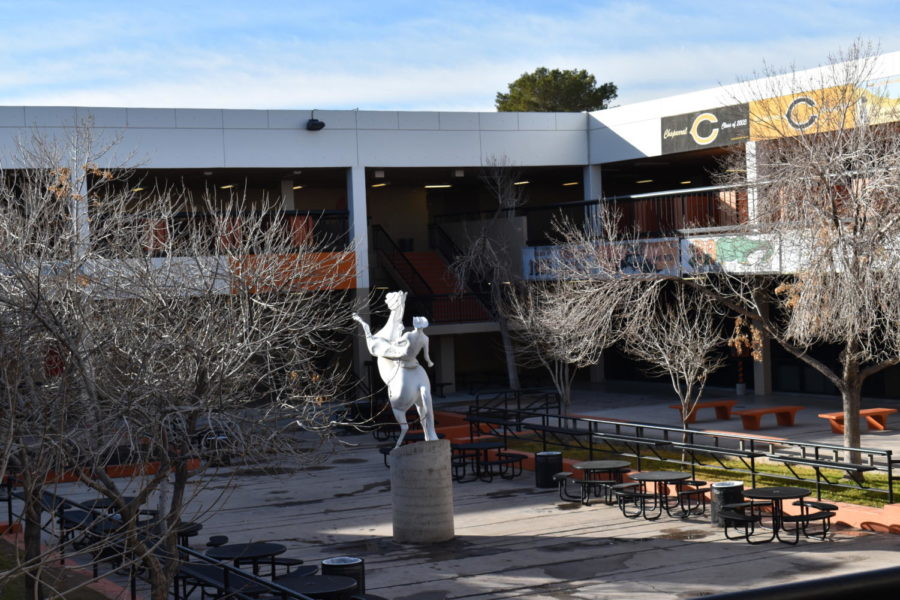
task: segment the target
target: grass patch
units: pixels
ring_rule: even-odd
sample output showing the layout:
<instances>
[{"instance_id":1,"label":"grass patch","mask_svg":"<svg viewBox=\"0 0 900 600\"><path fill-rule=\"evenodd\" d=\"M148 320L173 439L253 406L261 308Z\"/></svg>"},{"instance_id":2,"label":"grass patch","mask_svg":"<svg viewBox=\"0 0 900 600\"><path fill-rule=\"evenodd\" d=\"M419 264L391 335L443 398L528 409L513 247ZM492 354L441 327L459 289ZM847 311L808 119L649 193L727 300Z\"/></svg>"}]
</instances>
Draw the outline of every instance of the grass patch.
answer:
<instances>
[{"instance_id":1,"label":"grass patch","mask_svg":"<svg viewBox=\"0 0 900 600\"><path fill-rule=\"evenodd\" d=\"M798 481L783 464L756 460L756 487L794 485L815 489L815 471L812 467L795 466L794 471L809 481ZM837 501L866 506L880 507L887 503L887 494L883 492L875 492L861 488L847 488L821 483L822 498ZM736 471L733 469L746 469L742 462L737 458L721 457L726 469L716 465L696 465L695 470L697 478L710 481L725 480L743 481L745 488L751 487L751 478L749 474ZM673 463L672 460L680 460L681 452L671 451L658 451L663 460L657 459L654 455L641 456L642 470L688 470L690 465ZM547 443L546 450L563 451L565 458L580 460L589 460L588 450L570 448L555 444ZM538 452L544 450L543 442L518 439L508 439L509 448L530 452ZM865 473L865 484L870 487L876 487L885 490L889 487L887 473L875 471ZM822 469L822 474L831 481L850 481L843 478L845 474L844 470ZM623 456L607 451L595 449L594 456L603 455L629 461L636 470L637 458ZM792 484L784 479L775 477L767 477L766 474L785 476L793 479L796 483ZM894 486L895 493L900 492L900 487L895 481Z\"/></svg>"},{"instance_id":2,"label":"grass patch","mask_svg":"<svg viewBox=\"0 0 900 600\"><path fill-rule=\"evenodd\" d=\"M51 588L63 590L70 589L90 578L58 566L50 566L43 570L42 580ZM24 580L24 576L18 576L4 582L0 587L0 600L22 600L26 599ZM4 572L15 567L17 548L5 540L0 540L0 573ZM65 594L66 600L109 600L106 596L94 590L83 587Z\"/></svg>"}]
</instances>

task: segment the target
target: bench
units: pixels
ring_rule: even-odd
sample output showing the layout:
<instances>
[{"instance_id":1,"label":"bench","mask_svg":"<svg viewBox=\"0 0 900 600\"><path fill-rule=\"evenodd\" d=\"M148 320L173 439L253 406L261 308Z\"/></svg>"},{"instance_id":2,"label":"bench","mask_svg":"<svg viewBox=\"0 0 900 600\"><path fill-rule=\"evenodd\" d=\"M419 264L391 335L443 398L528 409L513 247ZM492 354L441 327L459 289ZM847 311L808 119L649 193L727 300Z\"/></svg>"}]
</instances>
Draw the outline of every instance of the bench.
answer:
<instances>
[{"instance_id":1,"label":"bench","mask_svg":"<svg viewBox=\"0 0 900 600\"><path fill-rule=\"evenodd\" d=\"M898 409L888 408L871 408L859 410L859 415L865 417L869 430L876 430L881 431L886 429L886 421L888 415L896 413ZM832 433L840 434L844 433L844 412L818 413L819 418L828 419Z\"/></svg>"},{"instance_id":2,"label":"bench","mask_svg":"<svg viewBox=\"0 0 900 600\"><path fill-rule=\"evenodd\" d=\"M692 411L688 414L686 419L682 416L683 423L694 423L696 419L696 414L699 409L704 408L711 408L715 409L716 420L726 420L730 419L732 409L736 405L737 401L733 400L711 400L696 403ZM678 410L681 415L683 407L680 403L676 405L671 405L668 407Z\"/></svg>"},{"instance_id":3,"label":"bench","mask_svg":"<svg viewBox=\"0 0 900 600\"><path fill-rule=\"evenodd\" d=\"M793 426L796 413L805 407L801 406L776 406L772 407L734 411L734 414L741 416L743 428L749 430L756 430L760 429L760 418L766 414L775 414L778 425L783 426Z\"/></svg>"}]
</instances>

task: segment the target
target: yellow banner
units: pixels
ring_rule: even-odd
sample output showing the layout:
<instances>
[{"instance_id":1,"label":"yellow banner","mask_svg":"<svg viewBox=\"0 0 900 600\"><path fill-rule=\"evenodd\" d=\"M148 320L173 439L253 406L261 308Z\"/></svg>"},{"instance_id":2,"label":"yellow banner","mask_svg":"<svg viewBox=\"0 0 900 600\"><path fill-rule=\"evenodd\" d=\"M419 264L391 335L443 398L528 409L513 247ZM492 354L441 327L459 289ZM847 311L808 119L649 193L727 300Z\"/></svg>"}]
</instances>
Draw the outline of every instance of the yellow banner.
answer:
<instances>
[{"instance_id":1,"label":"yellow banner","mask_svg":"<svg viewBox=\"0 0 900 600\"><path fill-rule=\"evenodd\" d=\"M816 133L854 127L856 122L855 116L858 104L866 94L859 88L849 85L843 85L823 89L749 102L750 140L771 139Z\"/></svg>"}]
</instances>

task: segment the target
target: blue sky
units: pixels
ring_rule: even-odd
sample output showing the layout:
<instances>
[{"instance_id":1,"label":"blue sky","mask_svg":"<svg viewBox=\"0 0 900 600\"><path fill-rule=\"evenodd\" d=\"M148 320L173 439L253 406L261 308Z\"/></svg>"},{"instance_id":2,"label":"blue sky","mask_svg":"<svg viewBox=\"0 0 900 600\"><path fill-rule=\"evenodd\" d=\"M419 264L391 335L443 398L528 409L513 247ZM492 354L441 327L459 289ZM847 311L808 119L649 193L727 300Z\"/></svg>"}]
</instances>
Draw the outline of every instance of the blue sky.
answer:
<instances>
[{"instance_id":1,"label":"blue sky","mask_svg":"<svg viewBox=\"0 0 900 600\"><path fill-rule=\"evenodd\" d=\"M810 68L827 61L828 54L849 45L857 36L880 43L883 52L900 50L900 1L884 0L792 2L788 0L530 1L357 1L353 0L283 1L149 1L141 2L0 0L0 105L42 105L409 110L493 110L494 96L522 73L538 67L587 69L601 80L617 83L622 104L706 88L751 77L765 62L780 67Z\"/></svg>"}]
</instances>

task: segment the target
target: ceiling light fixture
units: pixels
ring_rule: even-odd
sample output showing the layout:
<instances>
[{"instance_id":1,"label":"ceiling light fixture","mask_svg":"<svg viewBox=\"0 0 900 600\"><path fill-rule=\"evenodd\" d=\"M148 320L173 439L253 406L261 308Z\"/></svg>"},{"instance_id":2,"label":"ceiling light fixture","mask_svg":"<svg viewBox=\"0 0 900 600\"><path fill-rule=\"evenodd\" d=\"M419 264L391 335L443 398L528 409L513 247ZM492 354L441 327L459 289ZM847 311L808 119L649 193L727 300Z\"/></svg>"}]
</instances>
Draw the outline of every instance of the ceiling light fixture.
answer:
<instances>
[{"instance_id":1,"label":"ceiling light fixture","mask_svg":"<svg viewBox=\"0 0 900 600\"><path fill-rule=\"evenodd\" d=\"M292 186L293 191L294 190L298 190L303 189L304 186L302 185L296 185Z\"/></svg>"},{"instance_id":2,"label":"ceiling light fixture","mask_svg":"<svg viewBox=\"0 0 900 600\"><path fill-rule=\"evenodd\" d=\"M654 181L653 179L645 179L641 180L638 180L634 183L638 184L641 184L650 183Z\"/></svg>"},{"instance_id":3,"label":"ceiling light fixture","mask_svg":"<svg viewBox=\"0 0 900 600\"><path fill-rule=\"evenodd\" d=\"M450 184L429 184L424 186L425 189L445 189L450 188L453 186Z\"/></svg>"},{"instance_id":4,"label":"ceiling light fixture","mask_svg":"<svg viewBox=\"0 0 900 600\"><path fill-rule=\"evenodd\" d=\"M576 181L572 181L570 182L566 182L562 183L562 186L568 187L571 186L576 186L580 184L580 182Z\"/></svg>"},{"instance_id":5,"label":"ceiling light fixture","mask_svg":"<svg viewBox=\"0 0 900 600\"><path fill-rule=\"evenodd\" d=\"M513 183L513 185L519 186L520 185L525 185L530 184L530 181L526 180L522 180L524 181L518 181Z\"/></svg>"},{"instance_id":6,"label":"ceiling light fixture","mask_svg":"<svg viewBox=\"0 0 900 600\"><path fill-rule=\"evenodd\" d=\"M220 186L220 189L225 190L232 189L236 187L235 184L228 184Z\"/></svg>"},{"instance_id":7,"label":"ceiling light fixture","mask_svg":"<svg viewBox=\"0 0 900 600\"><path fill-rule=\"evenodd\" d=\"M136 187L132 189L132 192L139 192L144 191L145 188L141 187Z\"/></svg>"},{"instance_id":8,"label":"ceiling light fixture","mask_svg":"<svg viewBox=\"0 0 900 600\"><path fill-rule=\"evenodd\" d=\"M686 181L681 181L680 184L685 185L690 184L693 182L690 180L684 180Z\"/></svg>"},{"instance_id":9,"label":"ceiling light fixture","mask_svg":"<svg viewBox=\"0 0 900 600\"><path fill-rule=\"evenodd\" d=\"M385 187L389 184L385 182L379 182L381 183L376 183L371 185L370 187L373 188L380 188Z\"/></svg>"},{"instance_id":10,"label":"ceiling light fixture","mask_svg":"<svg viewBox=\"0 0 900 600\"><path fill-rule=\"evenodd\" d=\"M203 175L208 177L213 175L213 171L203 171Z\"/></svg>"},{"instance_id":11,"label":"ceiling light fixture","mask_svg":"<svg viewBox=\"0 0 900 600\"><path fill-rule=\"evenodd\" d=\"M385 171L383 170L375 170L374 173L374 177L378 179L381 179L385 177Z\"/></svg>"}]
</instances>

